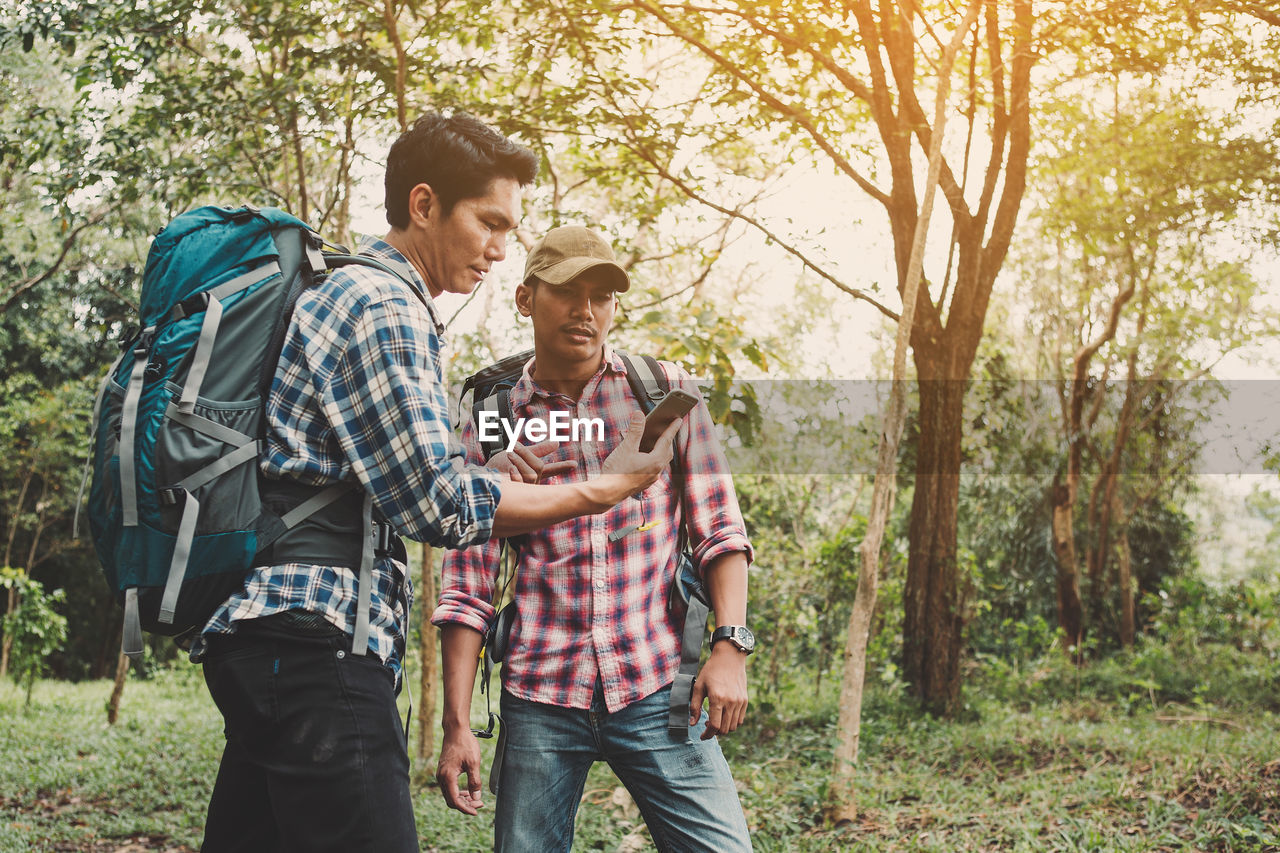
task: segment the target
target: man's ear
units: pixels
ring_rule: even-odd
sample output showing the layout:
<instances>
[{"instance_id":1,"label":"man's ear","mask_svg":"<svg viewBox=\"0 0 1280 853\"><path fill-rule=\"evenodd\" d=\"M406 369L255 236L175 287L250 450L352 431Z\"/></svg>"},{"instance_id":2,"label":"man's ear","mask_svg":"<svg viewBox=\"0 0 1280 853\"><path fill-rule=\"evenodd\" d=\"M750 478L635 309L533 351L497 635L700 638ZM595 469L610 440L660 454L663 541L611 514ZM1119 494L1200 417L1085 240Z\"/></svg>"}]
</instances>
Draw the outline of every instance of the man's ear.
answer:
<instances>
[{"instance_id":1,"label":"man's ear","mask_svg":"<svg viewBox=\"0 0 1280 853\"><path fill-rule=\"evenodd\" d=\"M433 211L439 215L439 199L429 184L419 183L412 188L409 195L408 212L411 223L421 228L426 227Z\"/></svg>"},{"instance_id":2,"label":"man's ear","mask_svg":"<svg viewBox=\"0 0 1280 853\"><path fill-rule=\"evenodd\" d=\"M534 292L534 287L524 283L519 283L515 291L515 302L518 312L523 316L527 317L531 316L533 308Z\"/></svg>"}]
</instances>

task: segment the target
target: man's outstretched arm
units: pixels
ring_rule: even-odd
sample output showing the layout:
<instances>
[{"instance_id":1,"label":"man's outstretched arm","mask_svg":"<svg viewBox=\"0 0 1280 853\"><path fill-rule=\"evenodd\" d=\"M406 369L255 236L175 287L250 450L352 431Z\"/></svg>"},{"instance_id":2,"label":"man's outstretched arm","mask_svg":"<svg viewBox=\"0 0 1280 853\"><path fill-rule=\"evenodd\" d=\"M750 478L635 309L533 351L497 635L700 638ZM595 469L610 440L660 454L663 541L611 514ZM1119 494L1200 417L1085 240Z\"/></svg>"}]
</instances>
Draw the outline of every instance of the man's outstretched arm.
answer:
<instances>
[{"instance_id":1,"label":"man's outstretched arm","mask_svg":"<svg viewBox=\"0 0 1280 853\"><path fill-rule=\"evenodd\" d=\"M680 421L672 422L649 453L638 450L645 416L638 412L633 414L621 442L605 460L600 475L581 483L546 485L512 481L501 484L501 496L494 515L493 538L503 538L539 530L578 516L604 512L629 496L644 490L657 479L670 463L674 437L680 426Z\"/></svg>"}]
</instances>

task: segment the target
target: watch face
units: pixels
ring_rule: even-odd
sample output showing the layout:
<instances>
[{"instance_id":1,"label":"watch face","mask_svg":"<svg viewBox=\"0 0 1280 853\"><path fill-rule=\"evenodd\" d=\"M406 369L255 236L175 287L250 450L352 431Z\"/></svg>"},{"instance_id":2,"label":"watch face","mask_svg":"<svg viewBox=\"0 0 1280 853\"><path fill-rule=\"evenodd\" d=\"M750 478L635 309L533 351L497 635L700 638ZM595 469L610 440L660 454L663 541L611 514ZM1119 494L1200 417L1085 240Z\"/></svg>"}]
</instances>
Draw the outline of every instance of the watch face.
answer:
<instances>
[{"instance_id":1,"label":"watch face","mask_svg":"<svg viewBox=\"0 0 1280 853\"><path fill-rule=\"evenodd\" d=\"M754 650L756 642L754 634L749 628L744 627L740 627L735 630L734 639L738 642L743 651L750 652Z\"/></svg>"}]
</instances>

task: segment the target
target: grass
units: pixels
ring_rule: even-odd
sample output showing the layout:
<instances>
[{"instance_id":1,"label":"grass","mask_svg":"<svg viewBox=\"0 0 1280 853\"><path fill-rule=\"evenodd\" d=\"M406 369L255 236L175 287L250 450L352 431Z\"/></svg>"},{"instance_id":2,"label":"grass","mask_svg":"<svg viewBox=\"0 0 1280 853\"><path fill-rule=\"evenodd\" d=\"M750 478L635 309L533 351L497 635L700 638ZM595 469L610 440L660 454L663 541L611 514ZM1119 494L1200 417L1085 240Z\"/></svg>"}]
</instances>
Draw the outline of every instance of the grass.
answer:
<instances>
[{"instance_id":1,"label":"grass","mask_svg":"<svg viewBox=\"0 0 1280 853\"><path fill-rule=\"evenodd\" d=\"M834 743L835 696L795 690L778 699L757 702L746 729L725 741L758 851L898 850L1127 851L1280 851L1280 720L1272 713L1205 706L1121 706L1090 698L1015 707L972 695L968 720L941 721L915 715L886 695L872 694L865 713L859 775L859 820L841 828L826 827L820 817ZM104 724L109 682L38 682L29 711L17 686L0 684L0 851L184 851L198 849L204 811L221 748L220 720L194 667L182 666L127 685L120 720L114 728ZM607 768L598 764L589 781L577 822L577 850L630 851L652 849L636 810ZM415 809L424 851L482 851L490 849L492 814L472 819L446 809L430 781L434 767L416 769Z\"/></svg>"}]
</instances>

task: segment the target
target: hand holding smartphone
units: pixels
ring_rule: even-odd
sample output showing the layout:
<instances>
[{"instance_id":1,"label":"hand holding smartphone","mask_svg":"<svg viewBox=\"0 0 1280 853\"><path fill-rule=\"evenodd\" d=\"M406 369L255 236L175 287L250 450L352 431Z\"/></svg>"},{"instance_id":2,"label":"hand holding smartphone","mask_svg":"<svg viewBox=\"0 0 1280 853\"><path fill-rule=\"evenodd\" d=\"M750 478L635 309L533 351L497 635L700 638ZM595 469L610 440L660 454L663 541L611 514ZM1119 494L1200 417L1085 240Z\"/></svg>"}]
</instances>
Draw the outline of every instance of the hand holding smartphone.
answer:
<instances>
[{"instance_id":1,"label":"hand holding smartphone","mask_svg":"<svg viewBox=\"0 0 1280 853\"><path fill-rule=\"evenodd\" d=\"M671 422L683 417L697 405L698 397L681 389L673 388L665 395L646 416L644 429L639 446L641 452L650 452L656 442Z\"/></svg>"}]
</instances>

